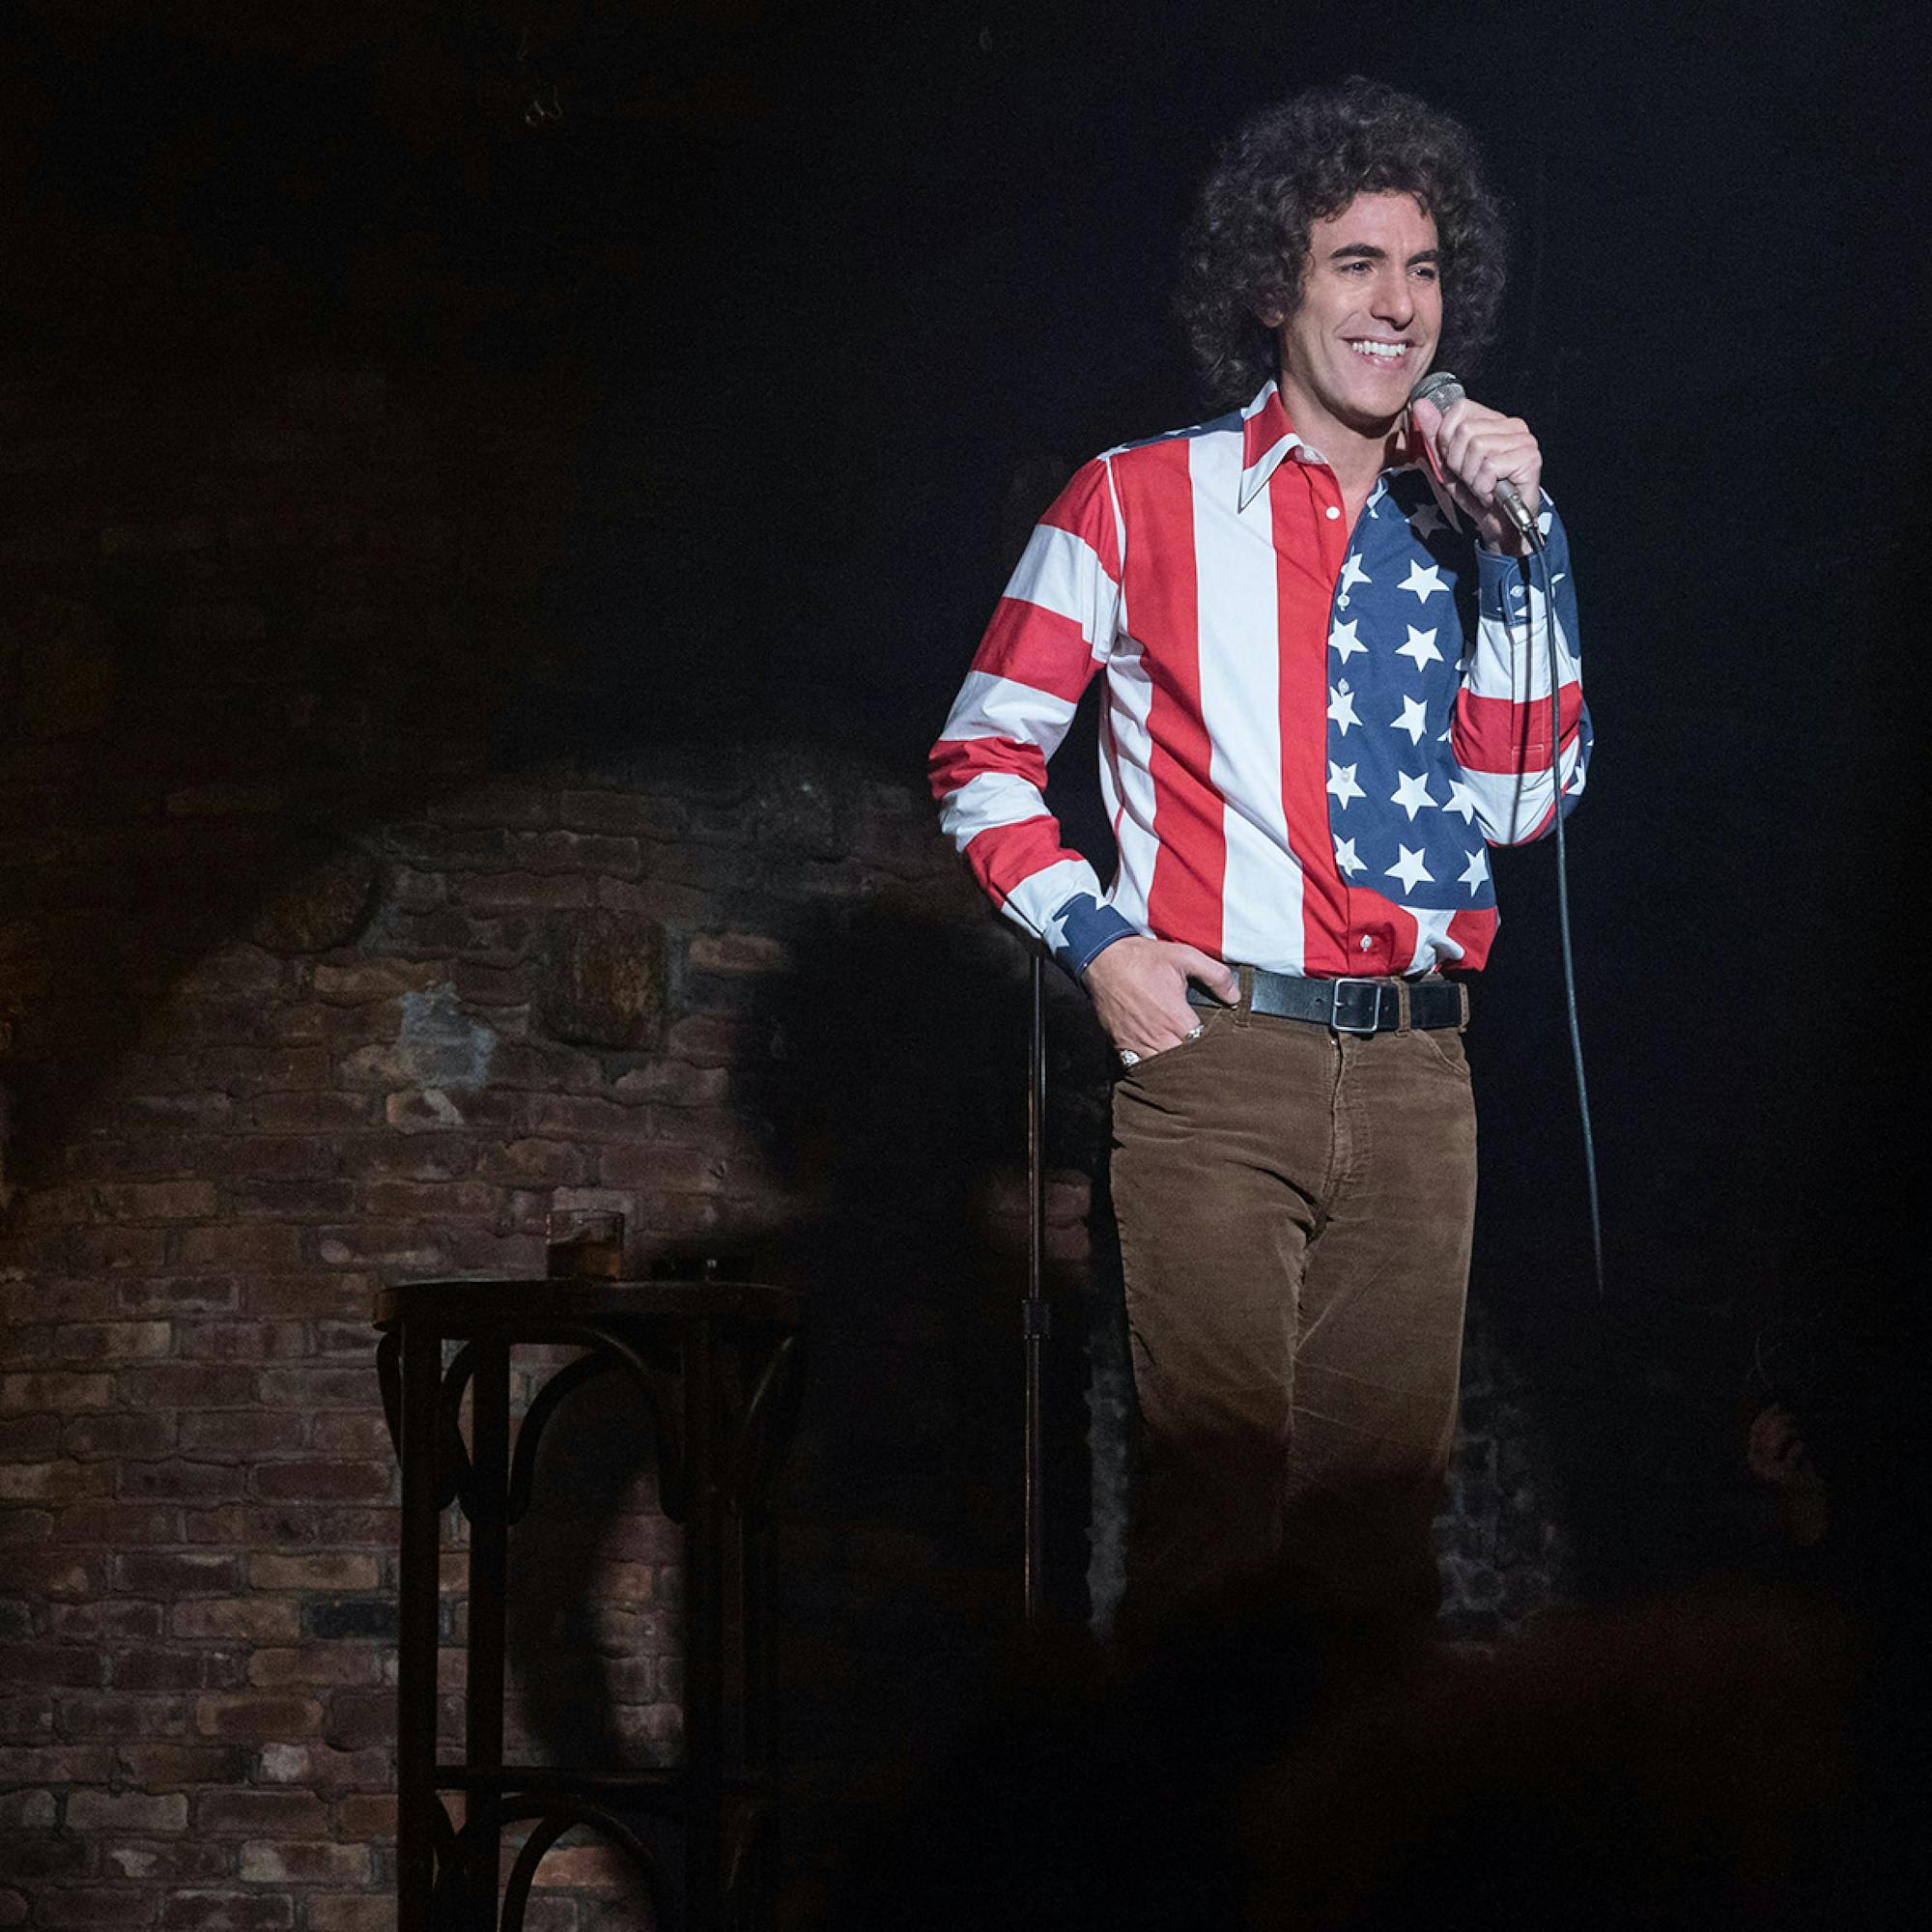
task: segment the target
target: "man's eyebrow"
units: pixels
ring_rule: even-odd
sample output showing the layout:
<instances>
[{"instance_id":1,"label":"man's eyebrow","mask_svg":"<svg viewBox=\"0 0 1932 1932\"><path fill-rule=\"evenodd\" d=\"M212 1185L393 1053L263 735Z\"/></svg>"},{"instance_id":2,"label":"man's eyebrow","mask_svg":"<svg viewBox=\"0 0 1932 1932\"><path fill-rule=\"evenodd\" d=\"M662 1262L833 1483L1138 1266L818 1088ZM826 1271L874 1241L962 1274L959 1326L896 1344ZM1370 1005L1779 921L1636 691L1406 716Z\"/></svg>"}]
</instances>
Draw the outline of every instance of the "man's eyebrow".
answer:
<instances>
[{"instance_id":1,"label":"man's eyebrow","mask_svg":"<svg viewBox=\"0 0 1932 1932\"><path fill-rule=\"evenodd\" d=\"M1341 246L1332 251L1328 259L1335 261L1357 259L1379 261L1388 259L1387 251L1377 244L1358 242ZM1407 258L1407 265L1437 264L1440 259L1440 248L1432 247L1415 253Z\"/></svg>"}]
</instances>

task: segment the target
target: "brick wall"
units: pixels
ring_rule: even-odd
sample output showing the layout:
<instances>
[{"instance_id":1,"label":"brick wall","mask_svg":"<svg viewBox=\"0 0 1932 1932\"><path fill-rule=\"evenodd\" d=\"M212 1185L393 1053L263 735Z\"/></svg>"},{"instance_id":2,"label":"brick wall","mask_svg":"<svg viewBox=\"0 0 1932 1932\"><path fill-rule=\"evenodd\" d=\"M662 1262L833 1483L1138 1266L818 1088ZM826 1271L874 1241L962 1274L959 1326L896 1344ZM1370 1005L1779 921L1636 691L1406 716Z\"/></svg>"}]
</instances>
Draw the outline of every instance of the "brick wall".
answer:
<instances>
[{"instance_id":1,"label":"brick wall","mask_svg":"<svg viewBox=\"0 0 1932 1932\"><path fill-rule=\"evenodd\" d=\"M395 1476L376 1400L368 1306L385 1273L540 1269L544 1216L555 1207L619 1207L637 1264L670 1246L742 1254L811 1295L810 1373L780 1502L788 1870L803 1922L853 1803L889 1795L972 1708L1015 1603L1024 960L954 870L904 773L825 746L690 732L598 729L595 681L535 616L573 511L579 398L404 371L257 368L72 390L0 384L7 602L0 610L0 1484L7 1555L0 1596L0 1924L337 1931L388 1925ZM677 1749L677 1548L633 1430L590 1400L546 1449L545 1508L519 1534L520 1749L660 1760ZM1493 1631L1549 1595L1548 1500L1503 1367L1478 1346L1457 1511L1442 1526L1459 1630ZM1079 1280L1085 1184L1101 1129L1105 1063L1076 994L1055 982L1053 1245L1062 1287ZM1088 1556L1080 1341L1066 1331L1055 1359L1060 1560L1069 1578ZM602 1852L569 1842L543 1866L545 1932L622 1927L635 1913ZM539 757L519 725L534 713L569 726ZM461 1605L450 1602L445 1667L460 1663Z\"/></svg>"}]
</instances>

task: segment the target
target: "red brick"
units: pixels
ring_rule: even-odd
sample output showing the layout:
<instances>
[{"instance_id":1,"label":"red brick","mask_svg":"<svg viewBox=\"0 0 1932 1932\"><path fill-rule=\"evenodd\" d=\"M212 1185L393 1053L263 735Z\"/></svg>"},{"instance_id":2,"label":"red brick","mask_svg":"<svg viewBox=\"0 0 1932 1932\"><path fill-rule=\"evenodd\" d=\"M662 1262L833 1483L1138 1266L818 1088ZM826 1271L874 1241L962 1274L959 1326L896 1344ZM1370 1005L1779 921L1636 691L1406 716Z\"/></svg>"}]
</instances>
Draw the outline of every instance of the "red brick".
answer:
<instances>
[{"instance_id":1,"label":"red brick","mask_svg":"<svg viewBox=\"0 0 1932 1932\"><path fill-rule=\"evenodd\" d=\"M250 1317L291 1320L333 1316L368 1320L380 1283L376 1273L350 1274L332 1273L254 1280L246 1283L242 1304Z\"/></svg>"},{"instance_id":2,"label":"red brick","mask_svg":"<svg viewBox=\"0 0 1932 1932\"><path fill-rule=\"evenodd\" d=\"M338 1218L355 1210L355 1185L348 1179L318 1179L302 1180L264 1179L234 1181L227 1190L233 1213L298 1222Z\"/></svg>"},{"instance_id":3,"label":"red brick","mask_svg":"<svg viewBox=\"0 0 1932 1932\"><path fill-rule=\"evenodd\" d=\"M386 1179L364 1184L364 1204L370 1215L405 1223L421 1220L486 1219L494 1217L498 1200L497 1189L486 1180L428 1181Z\"/></svg>"},{"instance_id":4,"label":"red brick","mask_svg":"<svg viewBox=\"0 0 1932 1932\"><path fill-rule=\"evenodd\" d=\"M115 1775L147 1787L212 1784L240 1785L248 1777L255 1753L243 1747L152 1743L126 1745L116 1751Z\"/></svg>"},{"instance_id":5,"label":"red brick","mask_svg":"<svg viewBox=\"0 0 1932 1932\"><path fill-rule=\"evenodd\" d=\"M85 1833L125 1833L139 1835L165 1835L186 1831L189 1800L182 1793L155 1794L80 1789L70 1793L65 1819L69 1830Z\"/></svg>"},{"instance_id":6,"label":"red brick","mask_svg":"<svg viewBox=\"0 0 1932 1932\"><path fill-rule=\"evenodd\" d=\"M393 1447L384 1419L380 1414L330 1412L313 1417L311 1438L314 1448L322 1454L359 1457L377 1460L393 1455ZM363 1330L363 1349L366 1353L370 1338Z\"/></svg>"},{"instance_id":7,"label":"red brick","mask_svg":"<svg viewBox=\"0 0 1932 1932\"><path fill-rule=\"evenodd\" d=\"M78 1888L48 1891L39 1902L39 1925L51 1928L149 1926L155 1920L157 1899L154 1892L126 1887L117 1889Z\"/></svg>"},{"instance_id":8,"label":"red brick","mask_svg":"<svg viewBox=\"0 0 1932 1932\"><path fill-rule=\"evenodd\" d=\"M250 1458L299 1449L306 1425L305 1418L298 1414L250 1409L194 1411L180 1417L180 1439L183 1450Z\"/></svg>"},{"instance_id":9,"label":"red brick","mask_svg":"<svg viewBox=\"0 0 1932 1932\"><path fill-rule=\"evenodd\" d=\"M104 1464L68 1462L38 1463L0 1463L0 1503L64 1503L107 1492L113 1472Z\"/></svg>"},{"instance_id":10,"label":"red brick","mask_svg":"<svg viewBox=\"0 0 1932 1932\"><path fill-rule=\"evenodd\" d=\"M0 1785L105 1782L112 1774L112 1753L102 1745L49 1746L37 1744L0 1747Z\"/></svg>"},{"instance_id":11,"label":"red brick","mask_svg":"<svg viewBox=\"0 0 1932 1932\"><path fill-rule=\"evenodd\" d=\"M182 1259L184 1265L256 1269L292 1270L300 1264L299 1232L296 1229L258 1222L230 1223L185 1229L182 1238ZM234 1306L233 1294L222 1305L223 1311Z\"/></svg>"},{"instance_id":12,"label":"red brick","mask_svg":"<svg viewBox=\"0 0 1932 1932\"><path fill-rule=\"evenodd\" d=\"M161 1605L151 1602L105 1600L89 1603L53 1605L46 1610L46 1634L52 1639L65 1642L94 1642L98 1644L137 1645L158 1638L161 1629Z\"/></svg>"},{"instance_id":13,"label":"red brick","mask_svg":"<svg viewBox=\"0 0 1932 1932\"><path fill-rule=\"evenodd\" d=\"M336 1836L355 1841L380 1841L393 1838L396 1832L397 1801L393 1795L385 1793L361 1793L345 1796L336 1802Z\"/></svg>"},{"instance_id":14,"label":"red brick","mask_svg":"<svg viewBox=\"0 0 1932 1932\"><path fill-rule=\"evenodd\" d=\"M711 1107L724 1104L729 1094L729 1075L724 1066L697 1066L684 1061L665 1059L624 1074L610 1091L622 1103L648 1102L667 1107Z\"/></svg>"},{"instance_id":15,"label":"red brick","mask_svg":"<svg viewBox=\"0 0 1932 1932\"><path fill-rule=\"evenodd\" d=\"M228 1860L226 1849L218 1845L183 1840L170 1843L102 1844L98 1851L98 1862L102 1875L141 1882L152 1887L168 1883L217 1881L226 1875Z\"/></svg>"},{"instance_id":16,"label":"red brick","mask_svg":"<svg viewBox=\"0 0 1932 1932\"><path fill-rule=\"evenodd\" d=\"M128 1462L121 1464L121 1492L124 1496L205 1503L239 1500L245 1492L248 1472L236 1464L174 1459L155 1462Z\"/></svg>"},{"instance_id":17,"label":"red brick","mask_svg":"<svg viewBox=\"0 0 1932 1932\"><path fill-rule=\"evenodd\" d=\"M171 1634L178 1639L213 1639L260 1644L292 1642L298 1634L299 1620L297 1605L287 1599L271 1597L242 1597L235 1598L198 1598L175 1605L169 1618Z\"/></svg>"},{"instance_id":18,"label":"red brick","mask_svg":"<svg viewBox=\"0 0 1932 1932\"><path fill-rule=\"evenodd\" d=\"M266 1741L284 1741L308 1738L320 1734L324 1709L317 1699L298 1696L255 1694L203 1696L195 1707L195 1726L205 1736Z\"/></svg>"},{"instance_id":19,"label":"red brick","mask_svg":"<svg viewBox=\"0 0 1932 1932\"><path fill-rule=\"evenodd\" d=\"M41 1410L67 1411L82 1408L105 1408L113 1400L113 1378L110 1375L51 1372L31 1372L0 1376L0 1412L21 1413Z\"/></svg>"},{"instance_id":20,"label":"red brick","mask_svg":"<svg viewBox=\"0 0 1932 1932\"><path fill-rule=\"evenodd\" d=\"M104 1552L88 1552L66 1549L11 1549L5 1560L5 1575L15 1588L49 1599L97 1597L106 1592L108 1559Z\"/></svg>"},{"instance_id":21,"label":"red brick","mask_svg":"<svg viewBox=\"0 0 1932 1932\"><path fill-rule=\"evenodd\" d=\"M309 1791L251 1789L196 1794L193 1808L195 1832L212 1836L250 1836L284 1835L309 1837L327 1835L327 1810L324 1801Z\"/></svg>"},{"instance_id":22,"label":"red brick","mask_svg":"<svg viewBox=\"0 0 1932 1932\"><path fill-rule=\"evenodd\" d=\"M55 1514L52 1510L15 1507L6 1511L0 1511L0 1548L11 1549L45 1543L52 1534L55 1524Z\"/></svg>"},{"instance_id":23,"label":"red brick","mask_svg":"<svg viewBox=\"0 0 1932 1932\"><path fill-rule=\"evenodd\" d=\"M316 1136L279 1136L258 1133L201 1137L186 1149L197 1175L218 1179L236 1178L296 1179L323 1178L334 1172L335 1156L331 1143Z\"/></svg>"},{"instance_id":24,"label":"red brick","mask_svg":"<svg viewBox=\"0 0 1932 1932\"><path fill-rule=\"evenodd\" d=\"M180 1363L122 1371L118 1377L119 1397L131 1406L150 1408L230 1408L249 1406L258 1400L258 1374L253 1368L205 1363Z\"/></svg>"},{"instance_id":25,"label":"red brick","mask_svg":"<svg viewBox=\"0 0 1932 1932\"><path fill-rule=\"evenodd\" d=\"M371 1095L333 1092L261 1094L245 1103L243 1122L249 1130L265 1133L299 1133L337 1136L373 1126L379 1113Z\"/></svg>"},{"instance_id":26,"label":"red brick","mask_svg":"<svg viewBox=\"0 0 1932 1932\"><path fill-rule=\"evenodd\" d=\"M32 1684L54 1689L94 1689L102 1682L102 1658L98 1650L41 1641L0 1643L0 1684Z\"/></svg>"},{"instance_id":27,"label":"red brick","mask_svg":"<svg viewBox=\"0 0 1932 1932\"><path fill-rule=\"evenodd\" d=\"M233 1312L237 1303L237 1284L230 1278L161 1278L128 1280L118 1287L119 1307L130 1313L164 1312L175 1315L219 1315ZM227 1232L223 1230L192 1229L185 1231L182 1237L185 1248L193 1249L199 1237Z\"/></svg>"},{"instance_id":28,"label":"red brick","mask_svg":"<svg viewBox=\"0 0 1932 1932\"><path fill-rule=\"evenodd\" d=\"M116 1312L116 1298L111 1284L93 1280L81 1281L35 1270L27 1278L9 1283L0 1293L0 1310L9 1323L25 1328L37 1325L44 1327L64 1321L104 1318Z\"/></svg>"},{"instance_id":29,"label":"red brick","mask_svg":"<svg viewBox=\"0 0 1932 1932\"><path fill-rule=\"evenodd\" d=\"M297 1686L363 1689L383 1683L384 1654L373 1646L336 1643L295 1649L257 1649L248 1660L249 1683L266 1690Z\"/></svg>"},{"instance_id":30,"label":"red brick","mask_svg":"<svg viewBox=\"0 0 1932 1932\"><path fill-rule=\"evenodd\" d=\"M230 1046L207 1049L197 1057L196 1073L208 1087L236 1094L325 1089L330 1084L327 1054L320 1048L247 1047Z\"/></svg>"},{"instance_id":31,"label":"red brick","mask_svg":"<svg viewBox=\"0 0 1932 1932\"><path fill-rule=\"evenodd\" d=\"M351 1750L336 1749L324 1743L304 1747L282 1745L266 1746L261 1754L262 1778L306 1785L322 1793L355 1789L393 1789L394 1780L393 1757L387 1746Z\"/></svg>"},{"instance_id":32,"label":"red brick","mask_svg":"<svg viewBox=\"0 0 1932 1932\"><path fill-rule=\"evenodd\" d=\"M217 1193L212 1182L201 1180L175 1180L150 1182L98 1183L94 1190L97 1211L112 1218L142 1221L164 1220L205 1220L217 1212Z\"/></svg>"},{"instance_id":33,"label":"red brick","mask_svg":"<svg viewBox=\"0 0 1932 1932\"><path fill-rule=\"evenodd\" d=\"M137 1738L180 1737L187 1728L189 1710L184 1699L168 1696L133 1695L115 1692L68 1694L60 1700L59 1723L65 1732L75 1739L103 1739L116 1746ZM91 1776L82 1781L99 1782L102 1779Z\"/></svg>"},{"instance_id":34,"label":"red brick","mask_svg":"<svg viewBox=\"0 0 1932 1932\"><path fill-rule=\"evenodd\" d=\"M173 1599L191 1596L232 1594L239 1582L240 1559L232 1555L194 1552L151 1550L128 1553L114 1558L114 1574L118 1587L132 1594Z\"/></svg>"},{"instance_id":35,"label":"red brick","mask_svg":"<svg viewBox=\"0 0 1932 1932\"><path fill-rule=\"evenodd\" d=\"M369 1847L320 1841L273 1841L254 1840L242 1843L238 1874L246 1883L340 1887L366 1886L373 1880L373 1859Z\"/></svg>"},{"instance_id":36,"label":"red brick","mask_svg":"<svg viewBox=\"0 0 1932 1932\"><path fill-rule=\"evenodd\" d=\"M163 1903L159 1922L162 1932L287 1932L295 1923L294 1903L291 1897L244 1893L227 1889L176 1893ZM391 1932L393 1927L393 1905L391 1909Z\"/></svg>"},{"instance_id":37,"label":"red brick","mask_svg":"<svg viewBox=\"0 0 1932 1932\"><path fill-rule=\"evenodd\" d=\"M370 1509L341 1505L332 1509L319 1509L315 1515L315 1540L329 1549L345 1549L359 1544L373 1544L382 1549L394 1549L396 1546L396 1508L385 1504Z\"/></svg>"},{"instance_id":38,"label":"red brick","mask_svg":"<svg viewBox=\"0 0 1932 1932\"><path fill-rule=\"evenodd\" d=\"M53 1328L45 1323L27 1327L10 1321L0 1336L0 1363L10 1368L29 1368L42 1367L54 1358Z\"/></svg>"},{"instance_id":39,"label":"red brick","mask_svg":"<svg viewBox=\"0 0 1932 1932\"><path fill-rule=\"evenodd\" d=\"M0 1461L35 1463L51 1459L60 1448L61 1419L55 1415L43 1413L8 1418L0 1422Z\"/></svg>"},{"instance_id":40,"label":"red brick","mask_svg":"<svg viewBox=\"0 0 1932 1932\"><path fill-rule=\"evenodd\" d=\"M158 1272L164 1266L166 1229L111 1225L74 1230L71 1237L71 1262L76 1273L91 1274L122 1270Z\"/></svg>"},{"instance_id":41,"label":"red brick","mask_svg":"<svg viewBox=\"0 0 1932 1932\"><path fill-rule=\"evenodd\" d=\"M249 1581L257 1590L288 1590L336 1592L373 1591L380 1584L380 1564L373 1554L328 1551L312 1554L294 1555L256 1551L248 1557Z\"/></svg>"},{"instance_id":42,"label":"red brick","mask_svg":"<svg viewBox=\"0 0 1932 1932\"><path fill-rule=\"evenodd\" d=\"M375 1407L380 1398L372 1350L369 1363L356 1367L269 1368L261 1372L262 1399L270 1405L306 1410L329 1407Z\"/></svg>"},{"instance_id":43,"label":"red brick","mask_svg":"<svg viewBox=\"0 0 1932 1932\"><path fill-rule=\"evenodd\" d=\"M695 971L726 976L758 975L785 972L792 967L791 953L783 943L764 935L736 931L711 934L698 934L692 937L687 952L688 964Z\"/></svg>"},{"instance_id":44,"label":"red brick","mask_svg":"<svg viewBox=\"0 0 1932 1932\"><path fill-rule=\"evenodd\" d=\"M118 1322L64 1325L54 1331L54 1354L62 1360L82 1361L164 1356L170 1352L174 1331L169 1321Z\"/></svg>"},{"instance_id":45,"label":"red brick","mask_svg":"<svg viewBox=\"0 0 1932 1932\"><path fill-rule=\"evenodd\" d=\"M436 1241L425 1238L421 1230L410 1222L384 1222L373 1220L322 1230L318 1242L317 1254L326 1264L397 1271L430 1271L449 1264L447 1254Z\"/></svg>"},{"instance_id":46,"label":"red brick","mask_svg":"<svg viewBox=\"0 0 1932 1932\"><path fill-rule=\"evenodd\" d=\"M555 1135L574 1141L632 1138L638 1131L634 1111L599 1097L538 1093L526 1096L526 1112L530 1129L537 1135Z\"/></svg>"},{"instance_id":47,"label":"red brick","mask_svg":"<svg viewBox=\"0 0 1932 1932\"><path fill-rule=\"evenodd\" d=\"M392 1691L343 1690L330 1696L325 1741L340 1751L354 1751L392 1743L396 1733L396 1700Z\"/></svg>"},{"instance_id":48,"label":"red brick","mask_svg":"<svg viewBox=\"0 0 1932 1932\"><path fill-rule=\"evenodd\" d=\"M63 1447L67 1455L80 1459L102 1457L153 1458L167 1455L177 1444L177 1418L171 1413L138 1413L121 1412L82 1416L68 1424L63 1435Z\"/></svg>"},{"instance_id":49,"label":"red brick","mask_svg":"<svg viewBox=\"0 0 1932 1932\"><path fill-rule=\"evenodd\" d=\"M181 1353L188 1359L249 1361L298 1358L309 1352L308 1334L300 1322L233 1321L184 1324L181 1331Z\"/></svg>"},{"instance_id":50,"label":"red brick","mask_svg":"<svg viewBox=\"0 0 1932 1932\"><path fill-rule=\"evenodd\" d=\"M65 1544L109 1546L171 1544L182 1542L182 1520L180 1510L164 1503L94 1503L71 1505L61 1513L54 1531L54 1541Z\"/></svg>"},{"instance_id":51,"label":"red brick","mask_svg":"<svg viewBox=\"0 0 1932 1932\"><path fill-rule=\"evenodd\" d=\"M389 1495L395 1477L394 1462L313 1461L262 1463L254 1472L254 1487L263 1497L272 1500L355 1501L382 1501Z\"/></svg>"},{"instance_id":52,"label":"red brick","mask_svg":"<svg viewBox=\"0 0 1932 1932\"><path fill-rule=\"evenodd\" d=\"M233 1674L228 1661L206 1649L177 1650L149 1646L116 1655L111 1661L115 1689L129 1692L179 1692L223 1688Z\"/></svg>"},{"instance_id":53,"label":"red brick","mask_svg":"<svg viewBox=\"0 0 1932 1932\"><path fill-rule=\"evenodd\" d=\"M395 1907L390 1897L335 1893L315 1895L309 1902L307 1923L311 1932L395 1932ZM526 1932L541 1932L533 1917L526 1917Z\"/></svg>"}]
</instances>

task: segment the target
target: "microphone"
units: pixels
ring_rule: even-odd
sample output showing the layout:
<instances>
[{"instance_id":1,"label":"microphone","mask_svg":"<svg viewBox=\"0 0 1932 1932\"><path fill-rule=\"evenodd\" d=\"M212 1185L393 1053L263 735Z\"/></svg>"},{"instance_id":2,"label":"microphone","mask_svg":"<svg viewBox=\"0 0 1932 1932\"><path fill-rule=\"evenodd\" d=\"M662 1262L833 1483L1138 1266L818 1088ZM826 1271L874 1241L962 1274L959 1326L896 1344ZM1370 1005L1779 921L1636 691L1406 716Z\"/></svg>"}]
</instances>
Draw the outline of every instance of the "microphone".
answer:
<instances>
[{"instance_id":1,"label":"microphone","mask_svg":"<svg viewBox=\"0 0 1932 1932\"><path fill-rule=\"evenodd\" d=\"M1523 539L1533 547L1540 547L1541 537L1535 520L1513 481L1504 476L1498 479L1493 492L1494 499ZM1466 392L1457 376L1445 370L1435 370L1420 380L1410 392L1409 401L1428 400L1443 412L1456 402L1465 398Z\"/></svg>"}]
</instances>

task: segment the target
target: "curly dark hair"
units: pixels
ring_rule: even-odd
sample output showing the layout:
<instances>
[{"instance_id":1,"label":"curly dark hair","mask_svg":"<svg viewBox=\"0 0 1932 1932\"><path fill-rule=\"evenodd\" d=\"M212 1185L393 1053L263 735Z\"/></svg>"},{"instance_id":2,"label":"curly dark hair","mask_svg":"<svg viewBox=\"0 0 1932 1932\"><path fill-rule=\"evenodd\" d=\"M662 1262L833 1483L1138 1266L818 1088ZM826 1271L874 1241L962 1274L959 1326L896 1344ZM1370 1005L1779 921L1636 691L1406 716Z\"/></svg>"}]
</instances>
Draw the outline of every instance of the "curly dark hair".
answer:
<instances>
[{"instance_id":1,"label":"curly dark hair","mask_svg":"<svg viewBox=\"0 0 1932 1932\"><path fill-rule=\"evenodd\" d=\"M1176 306L1210 403L1222 408L1243 404L1276 369L1274 334L1258 321L1258 309L1296 309L1312 223L1339 213L1360 193L1407 192L1435 218L1441 254L1444 312L1437 363L1466 374L1492 336L1505 280L1507 241L1501 206L1487 184L1473 138L1459 122L1382 83L1352 77L1336 86L1309 89L1249 120L1222 148L1186 236Z\"/></svg>"}]
</instances>

